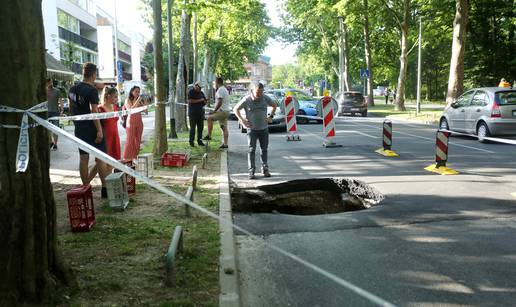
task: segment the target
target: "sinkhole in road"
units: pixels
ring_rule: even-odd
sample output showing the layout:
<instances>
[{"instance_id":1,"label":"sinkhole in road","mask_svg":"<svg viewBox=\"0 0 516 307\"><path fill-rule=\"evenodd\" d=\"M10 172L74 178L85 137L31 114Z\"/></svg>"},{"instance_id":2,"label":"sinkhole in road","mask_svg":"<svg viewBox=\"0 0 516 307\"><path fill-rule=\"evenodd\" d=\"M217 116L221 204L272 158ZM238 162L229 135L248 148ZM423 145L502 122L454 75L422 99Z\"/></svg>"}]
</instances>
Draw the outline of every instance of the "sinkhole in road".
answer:
<instances>
[{"instance_id":1,"label":"sinkhole in road","mask_svg":"<svg viewBox=\"0 0 516 307\"><path fill-rule=\"evenodd\" d=\"M382 194L372 187L361 181L353 179L336 177L332 178L317 178L293 180L274 184L243 188L233 187L231 192L232 210L237 213L279 213L297 215L313 215L328 214L367 209L380 203L384 198Z\"/></svg>"}]
</instances>

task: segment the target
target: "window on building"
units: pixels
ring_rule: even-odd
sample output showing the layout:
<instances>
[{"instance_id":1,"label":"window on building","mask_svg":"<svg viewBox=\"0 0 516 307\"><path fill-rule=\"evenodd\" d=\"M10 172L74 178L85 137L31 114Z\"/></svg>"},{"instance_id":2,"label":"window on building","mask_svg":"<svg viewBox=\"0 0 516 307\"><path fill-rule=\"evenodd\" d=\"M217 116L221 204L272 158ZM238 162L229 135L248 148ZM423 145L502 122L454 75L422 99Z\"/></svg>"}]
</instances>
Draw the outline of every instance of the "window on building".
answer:
<instances>
[{"instance_id":1,"label":"window on building","mask_svg":"<svg viewBox=\"0 0 516 307\"><path fill-rule=\"evenodd\" d=\"M96 55L94 54L83 50L82 53L82 62L88 62L97 63L96 59Z\"/></svg>"},{"instance_id":2,"label":"window on building","mask_svg":"<svg viewBox=\"0 0 516 307\"><path fill-rule=\"evenodd\" d=\"M63 11L59 9L58 10L58 25L63 28L69 31L73 32L77 34L80 34L80 29L79 20L71 16Z\"/></svg>"},{"instance_id":3,"label":"window on building","mask_svg":"<svg viewBox=\"0 0 516 307\"><path fill-rule=\"evenodd\" d=\"M129 54L130 54L131 49L129 45L126 43L120 40L118 40L118 49L123 52Z\"/></svg>"}]
</instances>

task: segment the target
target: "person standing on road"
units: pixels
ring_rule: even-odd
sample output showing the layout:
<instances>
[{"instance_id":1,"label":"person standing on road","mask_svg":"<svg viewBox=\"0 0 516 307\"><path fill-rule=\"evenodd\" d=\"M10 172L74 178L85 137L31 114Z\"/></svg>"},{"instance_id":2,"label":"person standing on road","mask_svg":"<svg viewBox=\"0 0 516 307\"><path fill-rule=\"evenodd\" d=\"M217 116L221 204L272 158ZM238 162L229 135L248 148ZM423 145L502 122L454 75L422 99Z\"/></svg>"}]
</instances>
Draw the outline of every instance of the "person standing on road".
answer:
<instances>
[{"instance_id":1,"label":"person standing on road","mask_svg":"<svg viewBox=\"0 0 516 307\"><path fill-rule=\"evenodd\" d=\"M386 106L388 104L389 94L389 90L387 87L384 92L385 98L385 102Z\"/></svg>"},{"instance_id":2,"label":"person standing on road","mask_svg":"<svg viewBox=\"0 0 516 307\"><path fill-rule=\"evenodd\" d=\"M126 126L126 142L124 148L123 158L126 160L135 160L139 154L143 129L143 122L141 112L128 115ZM140 87L134 85L129 92L129 95L125 102L124 107L128 110L137 108L143 106L144 104L142 97L140 95Z\"/></svg>"},{"instance_id":3,"label":"person standing on road","mask_svg":"<svg viewBox=\"0 0 516 307\"><path fill-rule=\"evenodd\" d=\"M54 88L52 79L48 78L47 81L47 98L48 118L52 117L59 116L63 113L64 107L62 99L59 98L60 92L58 89ZM57 149L58 135L52 133L51 136L50 150L56 151ZM59 119L55 120L50 120L50 123L58 127L59 127Z\"/></svg>"},{"instance_id":4,"label":"person standing on road","mask_svg":"<svg viewBox=\"0 0 516 307\"><path fill-rule=\"evenodd\" d=\"M202 90L202 85L200 81L196 81L192 89L188 93L188 112L190 128L189 141L190 146L194 148L195 131L197 126L197 142L199 146L204 146L204 143L202 141L202 136L204 125L204 114L205 116L204 106L207 101L205 96Z\"/></svg>"},{"instance_id":5,"label":"person standing on road","mask_svg":"<svg viewBox=\"0 0 516 307\"><path fill-rule=\"evenodd\" d=\"M83 81L72 87L69 92L70 109L73 115L80 115L94 113L98 113L98 107L99 99L98 92L95 86L96 74L97 66L90 62L85 62L83 68ZM102 126L99 120L80 120L74 121L75 131L75 136L80 139L99 150L105 152L105 145ZM88 152L79 149L80 157L79 171L83 185L88 185L91 181L88 169L89 156ZM107 198L107 191L105 187L105 178L107 174L106 164L99 159L95 159L96 166L99 172L102 185L101 194L101 198Z\"/></svg>"},{"instance_id":6,"label":"person standing on road","mask_svg":"<svg viewBox=\"0 0 516 307\"><path fill-rule=\"evenodd\" d=\"M268 96L263 94L264 90L263 84L259 82L255 82L251 84L251 95L246 96L234 107L233 111L243 126L247 127L247 134L249 150L248 153L248 161L249 179L255 179L255 160L256 144L259 140L261 151L262 171L264 177L271 177L267 161L268 159L268 143L269 139L268 124L274 116L277 107L275 102ZM268 106L272 107L271 114L267 118L267 113ZM240 112L243 108L246 114L246 118L243 118Z\"/></svg>"},{"instance_id":7,"label":"person standing on road","mask_svg":"<svg viewBox=\"0 0 516 307\"><path fill-rule=\"evenodd\" d=\"M229 135L227 126L227 122L229 115L230 105L230 101L229 94L227 90L221 77L216 77L216 94L215 96L216 104L213 112L211 112L207 119L208 125L208 132L204 139L205 140L211 140L211 135L213 128L213 122L218 120L223 133L223 144L219 147L222 149L228 148L228 137Z\"/></svg>"}]
</instances>

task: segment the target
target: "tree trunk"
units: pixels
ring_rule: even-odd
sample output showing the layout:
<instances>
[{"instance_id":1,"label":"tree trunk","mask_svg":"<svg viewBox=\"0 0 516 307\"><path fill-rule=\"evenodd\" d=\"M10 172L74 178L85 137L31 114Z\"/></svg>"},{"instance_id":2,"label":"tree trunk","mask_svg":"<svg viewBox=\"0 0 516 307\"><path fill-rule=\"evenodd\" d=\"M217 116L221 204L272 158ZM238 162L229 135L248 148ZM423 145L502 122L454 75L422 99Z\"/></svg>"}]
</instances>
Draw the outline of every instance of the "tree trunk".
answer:
<instances>
[{"instance_id":1,"label":"tree trunk","mask_svg":"<svg viewBox=\"0 0 516 307\"><path fill-rule=\"evenodd\" d=\"M173 43L172 20L172 10L173 0L167 0L167 12L168 46L168 60L169 88L168 99L170 114L170 134L168 138L177 139L176 123L175 118L175 103L174 105L175 88L173 72L173 67L174 63L173 58Z\"/></svg>"},{"instance_id":2,"label":"tree trunk","mask_svg":"<svg viewBox=\"0 0 516 307\"><path fill-rule=\"evenodd\" d=\"M339 57L339 73L339 90L344 91L350 91L349 70L349 60L348 51L349 51L347 35L347 28L345 22L341 16L339 19L340 30Z\"/></svg>"},{"instance_id":3,"label":"tree trunk","mask_svg":"<svg viewBox=\"0 0 516 307\"><path fill-rule=\"evenodd\" d=\"M192 72L193 70L192 82L193 84L196 80L197 82L198 74L198 55L197 34L197 13L193 13L193 44L192 42L193 48L193 67Z\"/></svg>"},{"instance_id":4,"label":"tree trunk","mask_svg":"<svg viewBox=\"0 0 516 307\"><path fill-rule=\"evenodd\" d=\"M49 151L49 135L43 127L29 128L30 152L29 164L26 172L16 172L16 153L20 129L0 129L0 239L3 245L0 254L0 306L13 306L25 303L35 304L50 303L62 282L69 284L75 281L71 272L64 263L57 247L56 211L52 187L49 175L50 156ZM20 109L27 109L46 100L45 83L45 52L41 1L17 0L19 1L4 1L2 8L8 12L0 20L0 65L8 73L0 74L0 91L4 98L0 103L9 106ZM19 125L22 117L22 113L0 113L0 123L5 124Z\"/></svg>"},{"instance_id":5,"label":"tree trunk","mask_svg":"<svg viewBox=\"0 0 516 307\"><path fill-rule=\"evenodd\" d=\"M398 80L396 95L395 110L401 111L405 111L406 109L404 104L405 94L406 77L407 73L408 55L407 56L408 50L407 42L408 36L408 26L410 15L410 0L404 0L403 19L400 27L401 37L400 47L401 51L400 58L400 70Z\"/></svg>"},{"instance_id":6,"label":"tree trunk","mask_svg":"<svg viewBox=\"0 0 516 307\"><path fill-rule=\"evenodd\" d=\"M161 0L153 0L154 33L154 71L155 75L154 77L156 100L157 103L155 111L154 145L153 152L155 156L161 156L168 149L166 129L165 95L164 80L164 69L162 41L162 23Z\"/></svg>"},{"instance_id":7,"label":"tree trunk","mask_svg":"<svg viewBox=\"0 0 516 307\"><path fill-rule=\"evenodd\" d=\"M188 66L190 35L190 16L184 8L182 14L181 36L179 54L178 67L176 83L176 103L177 127L179 131L187 131L188 129L186 118L186 106L187 100L186 98L188 86L188 72L189 64ZM186 5L188 1L184 0L184 4Z\"/></svg>"},{"instance_id":8,"label":"tree trunk","mask_svg":"<svg viewBox=\"0 0 516 307\"><path fill-rule=\"evenodd\" d=\"M202 79L205 87L205 94L208 101L211 101L212 86L210 78L210 62L211 54L210 49L207 44L206 41L206 37L205 40L205 44L204 42L205 49L204 54L203 75Z\"/></svg>"},{"instance_id":9,"label":"tree trunk","mask_svg":"<svg viewBox=\"0 0 516 307\"><path fill-rule=\"evenodd\" d=\"M364 10L364 31L365 55L366 65L369 72L369 77L367 80L367 102L369 106L374 106L373 87L373 68L371 52L370 39L369 25L368 10L368 0L363 0Z\"/></svg>"},{"instance_id":10,"label":"tree trunk","mask_svg":"<svg viewBox=\"0 0 516 307\"><path fill-rule=\"evenodd\" d=\"M456 0L456 13L454 21L454 26L451 58L447 92L446 98L446 102L449 106L463 91L464 67L464 56L466 36L466 30L468 19L468 0Z\"/></svg>"}]
</instances>

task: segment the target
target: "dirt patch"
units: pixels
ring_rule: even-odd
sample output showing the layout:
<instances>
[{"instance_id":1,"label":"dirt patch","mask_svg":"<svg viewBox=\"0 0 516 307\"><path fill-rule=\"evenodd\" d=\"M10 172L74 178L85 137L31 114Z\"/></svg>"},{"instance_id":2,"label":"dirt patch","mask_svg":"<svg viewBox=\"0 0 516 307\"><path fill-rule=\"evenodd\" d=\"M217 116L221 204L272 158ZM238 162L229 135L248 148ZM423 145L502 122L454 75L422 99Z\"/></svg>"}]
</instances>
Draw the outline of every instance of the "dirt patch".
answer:
<instances>
[{"instance_id":1,"label":"dirt patch","mask_svg":"<svg viewBox=\"0 0 516 307\"><path fill-rule=\"evenodd\" d=\"M234 187L231 194L232 200L232 205L234 212L267 213L279 213L299 215L308 215L327 214L366 209L381 202L385 197L374 189L361 181L357 180L342 178L315 178L313 179L305 179L283 182L278 184L266 185L250 188L242 188Z\"/></svg>"}]
</instances>

